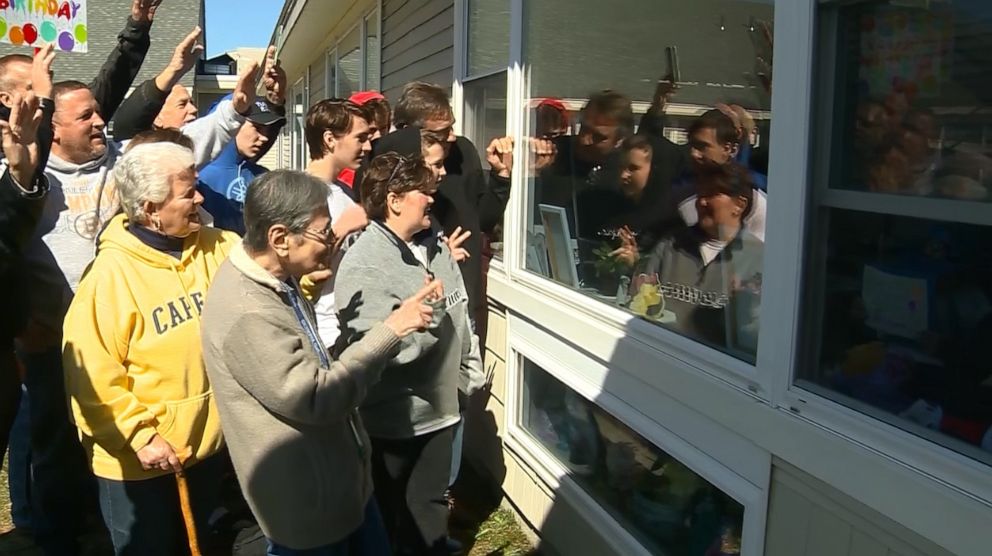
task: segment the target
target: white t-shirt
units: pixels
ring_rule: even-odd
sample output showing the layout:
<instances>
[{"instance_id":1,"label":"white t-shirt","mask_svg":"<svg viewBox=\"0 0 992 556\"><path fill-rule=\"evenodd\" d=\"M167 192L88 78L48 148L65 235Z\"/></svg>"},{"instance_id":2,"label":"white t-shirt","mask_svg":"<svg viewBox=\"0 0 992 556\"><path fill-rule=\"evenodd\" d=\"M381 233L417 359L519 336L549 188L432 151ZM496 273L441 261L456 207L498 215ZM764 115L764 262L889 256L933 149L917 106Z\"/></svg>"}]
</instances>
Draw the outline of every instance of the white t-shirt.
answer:
<instances>
[{"instance_id":1,"label":"white t-shirt","mask_svg":"<svg viewBox=\"0 0 992 556\"><path fill-rule=\"evenodd\" d=\"M332 348L340 334L339 323L335 309L334 292L334 283L338 268L344 253L344 245L331 262L332 276L324 283L321 295L314 308L317 321L318 333L326 348ZM328 186L328 197L327 201L330 215L332 222L336 221L347 209L356 204L347 193L343 191L339 185L330 182Z\"/></svg>"}]
</instances>

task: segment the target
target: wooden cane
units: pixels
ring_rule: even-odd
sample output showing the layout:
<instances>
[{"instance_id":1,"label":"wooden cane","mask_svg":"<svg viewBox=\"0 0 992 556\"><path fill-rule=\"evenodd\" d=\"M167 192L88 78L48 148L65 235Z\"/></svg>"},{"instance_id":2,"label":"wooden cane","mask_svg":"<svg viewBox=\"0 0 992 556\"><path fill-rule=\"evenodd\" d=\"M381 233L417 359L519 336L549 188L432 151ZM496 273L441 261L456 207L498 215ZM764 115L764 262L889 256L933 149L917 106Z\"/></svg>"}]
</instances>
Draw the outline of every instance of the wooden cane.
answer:
<instances>
[{"instance_id":1,"label":"wooden cane","mask_svg":"<svg viewBox=\"0 0 992 556\"><path fill-rule=\"evenodd\" d=\"M184 524L188 539L189 547L191 556L202 556L199 548L196 527L191 504L187 480L184 470L175 473L176 478L181 510ZM187 446L184 453L176 455L180 460L180 464L183 465L190 459L190 450Z\"/></svg>"}]
</instances>

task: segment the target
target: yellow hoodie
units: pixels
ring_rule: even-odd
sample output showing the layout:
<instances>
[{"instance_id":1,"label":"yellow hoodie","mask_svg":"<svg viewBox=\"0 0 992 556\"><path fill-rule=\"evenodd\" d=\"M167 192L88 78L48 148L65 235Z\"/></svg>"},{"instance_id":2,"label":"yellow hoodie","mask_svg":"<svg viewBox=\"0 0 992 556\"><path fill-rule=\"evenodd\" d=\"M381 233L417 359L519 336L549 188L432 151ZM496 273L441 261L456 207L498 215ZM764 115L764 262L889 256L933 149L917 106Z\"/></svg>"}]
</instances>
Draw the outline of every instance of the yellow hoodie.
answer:
<instances>
[{"instance_id":1,"label":"yellow hoodie","mask_svg":"<svg viewBox=\"0 0 992 556\"><path fill-rule=\"evenodd\" d=\"M111 220L100 238L98 254L82 279L64 322L63 357L66 387L74 420L96 476L118 480L142 480L168 474L160 470L144 471L135 453L158 433L180 453L188 449L194 463L218 452L223 443L216 407L202 361L200 335L200 313L212 278L239 238L236 234L205 227L186 239L180 259L147 246L126 229L127 217L120 215Z\"/></svg>"}]
</instances>

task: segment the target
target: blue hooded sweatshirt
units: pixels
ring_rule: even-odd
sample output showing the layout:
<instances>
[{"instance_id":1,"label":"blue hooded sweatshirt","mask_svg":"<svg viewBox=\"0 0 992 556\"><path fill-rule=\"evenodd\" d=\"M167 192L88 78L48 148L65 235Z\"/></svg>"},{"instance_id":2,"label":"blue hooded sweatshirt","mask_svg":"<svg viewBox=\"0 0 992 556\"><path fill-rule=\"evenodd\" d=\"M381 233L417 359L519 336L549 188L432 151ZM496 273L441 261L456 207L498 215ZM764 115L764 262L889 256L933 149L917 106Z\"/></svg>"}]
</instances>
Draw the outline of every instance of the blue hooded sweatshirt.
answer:
<instances>
[{"instance_id":1,"label":"blue hooded sweatshirt","mask_svg":"<svg viewBox=\"0 0 992 556\"><path fill-rule=\"evenodd\" d=\"M237 150L236 143L232 140L217 158L199 172L198 189L204 198L203 208L214 217L214 227L244 235L243 207L248 185L256 177L269 171L268 169L242 156Z\"/></svg>"},{"instance_id":2,"label":"blue hooded sweatshirt","mask_svg":"<svg viewBox=\"0 0 992 556\"><path fill-rule=\"evenodd\" d=\"M221 152L219 156L199 172L199 182L197 188L204 198L203 208L214 217L214 227L244 235L243 208L248 186L254 178L270 170L245 157L238 152L236 141L231 141ZM262 157L275 142L270 141L258 156ZM214 112L219 101L209 111ZM230 94L221 100L230 99Z\"/></svg>"}]
</instances>

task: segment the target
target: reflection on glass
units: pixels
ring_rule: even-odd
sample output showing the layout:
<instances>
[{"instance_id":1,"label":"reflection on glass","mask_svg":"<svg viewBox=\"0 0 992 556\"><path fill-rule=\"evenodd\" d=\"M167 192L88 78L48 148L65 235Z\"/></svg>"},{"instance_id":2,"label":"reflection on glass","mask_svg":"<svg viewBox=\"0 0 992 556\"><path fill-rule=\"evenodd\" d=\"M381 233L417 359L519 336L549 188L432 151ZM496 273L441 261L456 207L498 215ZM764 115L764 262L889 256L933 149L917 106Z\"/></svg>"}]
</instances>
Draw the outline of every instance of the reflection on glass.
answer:
<instances>
[{"instance_id":1,"label":"reflection on glass","mask_svg":"<svg viewBox=\"0 0 992 556\"><path fill-rule=\"evenodd\" d=\"M507 82L506 71L484 78L468 81L463 85L464 97L464 134L476 147L485 170L490 170L485 150L493 138L506 136L506 100ZM502 224L497 224L491 233L486 234L488 246L495 258L502 259Z\"/></svg>"},{"instance_id":2,"label":"reflection on glass","mask_svg":"<svg viewBox=\"0 0 992 556\"><path fill-rule=\"evenodd\" d=\"M834 100L836 107L832 147L839 162L831 173L830 187L859 191L989 202L990 179L986 145L989 122L988 74L992 8L986 4L961 0L919 6L896 6L891 3L867 2L823 12L838 23Z\"/></svg>"},{"instance_id":3,"label":"reflection on glass","mask_svg":"<svg viewBox=\"0 0 992 556\"><path fill-rule=\"evenodd\" d=\"M624 0L610 4L616 17L593 22L586 16L597 8L592 0L526 3L524 56L530 67L528 129L534 143L545 139L553 144L551 156L532 149L527 171L531 186L526 268L608 303L627 309L647 320L748 361L753 361L758 340L767 184L772 2L729 0L639 2ZM551 20L555 27L575 30L563 38L548 29Z\"/></svg>"},{"instance_id":4,"label":"reflection on glass","mask_svg":"<svg viewBox=\"0 0 992 556\"><path fill-rule=\"evenodd\" d=\"M337 62L338 70L336 74L338 85L337 97L342 98L347 98L354 93L361 90L361 70L362 60L360 40L360 31L357 26L338 46L339 57Z\"/></svg>"},{"instance_id":5,"label":"reflection on glass","mask_svg":"<svg viewBox=\"0 0 992 556\"><path fill-rule=\"evenodd\" d=\"M466 0L467 26L466 77L475 77L506 68L509 56L510 14L510 0Z\"/></svg>"},{"instance_id":6,"label":"reflection on glass","mask_svg":"<svg viewBox=\"0 0 992 556\"><path fill-rule=\"evenodd\" d=\"M807 319L810 361L800 366L799 385L992 465L992 371L984 347L992 343L992 207L989 203L990 150L985 137L992 129L989 64L992 41L992 3L956 1L922 3L864 2L824 8L819 16L828 32L819 58L823 79L834 85L826 100L832 105L827 160L817 172L828 177L817 214L819 233L810 238L811 252L817 254L808 271Z\"/></svg>"},{"instance_id":7,"label":"reflection on glass","mask_svg":"<svg viewBox=\"0 0 992 556\"><path fill-rule=\"evenodd\" d=\"M364 90L380 90L380 59L379 18L378 13L374 13L365 19L366 29L365 54L366 58L365 63L365 69L366 73Z\"/></svg>"},{"instance_id":8,"label":"reflection on glass","mask_svg":"<svg viewBox=\"0 0 992 556\"><path fill-rule=\"evenodd\" d=\"M742 505L598 406L582 397L533 363L524 361L524 407L522 425L538 442L568 468L573 479L653 554L699 556L738 556L740 552L744 509Z\"/></svg>"}]
</instances>

